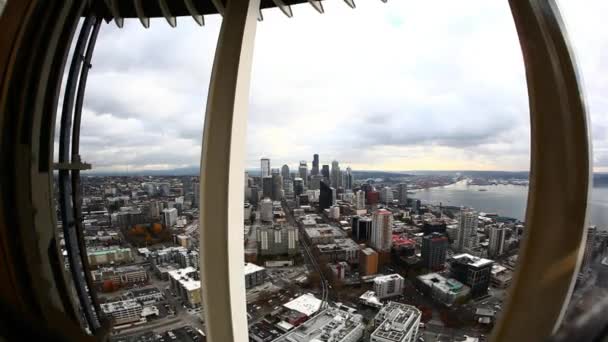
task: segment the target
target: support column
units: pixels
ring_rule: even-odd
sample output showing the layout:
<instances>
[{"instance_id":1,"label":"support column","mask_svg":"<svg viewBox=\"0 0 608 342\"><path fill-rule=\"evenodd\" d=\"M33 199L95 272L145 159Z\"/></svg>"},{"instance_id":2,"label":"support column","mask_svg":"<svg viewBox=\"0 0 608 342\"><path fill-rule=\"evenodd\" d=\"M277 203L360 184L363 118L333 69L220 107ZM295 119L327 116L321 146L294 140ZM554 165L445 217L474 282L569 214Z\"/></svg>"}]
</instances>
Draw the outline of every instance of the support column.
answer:
<instances>
[{"instance_id":1,"label":"support column","mask_svg":"<svg viewBox=\"0 0 608 342\"><path fill-rule=\"evenodd\" d=\"M200 182L200 262L205 324L209 341L248 341L244 274L243 201L246 121L249 97L250 77L259 0L229 0L226 6L215 55L207 102L202 148Z\"/></svg>"}]
</instances>

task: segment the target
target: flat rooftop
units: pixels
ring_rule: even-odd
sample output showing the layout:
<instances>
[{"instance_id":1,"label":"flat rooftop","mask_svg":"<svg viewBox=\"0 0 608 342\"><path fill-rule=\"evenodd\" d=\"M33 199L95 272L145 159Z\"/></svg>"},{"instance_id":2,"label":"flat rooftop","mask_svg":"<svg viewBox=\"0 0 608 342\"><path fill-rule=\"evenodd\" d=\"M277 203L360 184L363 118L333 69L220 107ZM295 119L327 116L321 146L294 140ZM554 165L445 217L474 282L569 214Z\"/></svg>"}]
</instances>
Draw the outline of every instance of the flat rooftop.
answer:
<instances>
[{"instance_id":1,"label":"flat rooftop","mask_svg":"<svg viewBox=\"0 0 608 342\"><path fill-rule=\"evenodd\" d=\"M455 255L451 258L460 262L462 262L474 267L482 267L484 266L493 264L494 262L493 260L477 257L466 253L462 253L462 254Z\"/></svg>"},{"instance_id":2,"label":"flat rooftop","mask_svg":"<svg viewBox=\"0 0 608 342\"><path fill-rule=\"evenodd\" d=\"M289 302L284 304L284 307L301 313L307 316L311 316L321 308L322 301L311 294L307 293L300 296Z\"/></svg>"},{"instance_id":3,"label":"flat rooftop","mask_svg":"<svg viewBox=\"0 0 608 342\"><path fill-rule=\"evenodd\" d=\"M276 342L298 342L321 341L340 341L349 334L358 329L362 332L364 328L362 321L362 316L357 314L351 314L345 311L340 310L336 308L328 308L313 317L287 334L273 341ZM329 339L329 336L333 336L333 339Z\"/></svg>"},{"instance_id":4,"label":"flat rooftop","mask_svg":"<svg viewBox=\"0 0 608 342\"><path fill-rule=\"evenodd\" d=\"M127 300L119 301L101 304L100 306L103 312L107 314L111 314L118 311L122 311L132 309L137 309L142 307L136 300L132 299Z\"/></svg>"},{"instance_id":5,"label":"flat rooftop","mask_svg":"<svg viewBox=\"0 0 608 342\"><path fill-rule=\"evenodd\" d=\"M191 274L198 271L193 267L190 266L185 268L174 270L169 271L169 276L179 282L186 290L191 291L200 289L201 285L201 281L194 279Z\"/></svg>"},{"instance_id":6,"label":"flat rooftop","mask_svg":"<svg viewBox=\"0 0 608 342\"><path fill-rule=\"evenodd\" d=\"M246 275L260 271L264 270L265 268L252 263L246 263L244 267L244 274Z\"/></svg>"}]
</instances>

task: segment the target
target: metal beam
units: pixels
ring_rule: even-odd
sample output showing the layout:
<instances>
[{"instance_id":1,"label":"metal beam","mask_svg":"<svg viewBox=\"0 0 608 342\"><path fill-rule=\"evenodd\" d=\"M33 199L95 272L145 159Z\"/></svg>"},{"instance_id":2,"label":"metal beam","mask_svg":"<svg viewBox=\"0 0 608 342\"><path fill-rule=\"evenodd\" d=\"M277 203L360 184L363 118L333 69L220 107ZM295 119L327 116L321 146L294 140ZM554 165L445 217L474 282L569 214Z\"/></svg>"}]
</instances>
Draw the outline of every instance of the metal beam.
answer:
<instances>
[{"instance_id":1,"label":"metal beam","mask_svg":"<svg viewBox=\"0 0 608 342\"><path fill-rule=\"evenodd\" d=\"M291 7L292 6L287 5L281 0L273 0L273 2L286 16L290 18L293 17L293 13Z\"/></svg>"},{"instance_id":2,"label":"metal beam","mask_svg":"<svg viewBox=\"0 0 608 342\"><path fill-rule=\"evenodd\" d=\"M322 14L324 13L324 9L321 1L317 0L308 0L309 4L316 10L320 13Z\"/></svg>"},{"instance_id":3,"label":"metal beam","mask_svg":"<svg viewBox=\"0 0 608 342\"><path fill-rule=\"evenodd\" d=\"M166 20L169 24L172 27L176 27L177 23L176 17L171 13L170 8L167 4L165 0L158 0L159 5L162 13Z\"/></svg>"},{"instance_id":4,"label":"metal beam","mask_svg":"<svg viewBox=\"0 0 608 342\"><path fill-rule=\"evenodd\" d=\"M248 340L244 275L244 265L242 191L244 184L245 139L253 48L260 0L229 0L225 11L216 49L207 102L201 157L200 192L202 197L200 207L200 229L201 273L205 320L208 339L213 342Z\"/></svg>"},{"instance_id":5,"label":"metal beam","mask_svg":"<svg viewBox=\"0 0 608 342\"><path fill-rule=\"evenodd\" d=\"M58 200L61 211L64 238L72 277L81 306L90 329L95 332L100 326L93 304L88 292L84 272L88 272L83 267L81 251L79 246L77 228L75 223L70 174L69 170L60 169L58 177L59 196ZM78 75L82 65L84 51L95 20L90 16L85 19L75 46L66 84L60 125L59 158L59 163L66 163L70 161L70 140L72 124L72 115Z\"/></svg>"},{"instance_id":6,"label":"metal beam","mask_svg":"<svg viewBox=\"0 0 608 342\"><path fill-rule=\"evenodd\" d=\"M530 184L527 207L525 235L519 253L519 259L502 317L493 331L493 341L544 341L559 327L573 288L584 250L587 223L586 219L591 167L591 152L587 117L572 53L569 48L564 27L554 0L509 0L518 34L525 64L528 90L531 124L531 161Z\"/></svg>"},{"instance_id":7,"label":"metal beam","mask_svg":"<svg viewBox=\"0 0 608 342\"><path fill-rule=\"evenodd\" d=\"M149 28L150 24L150 18L145 15L142 3L143 0L134 0L134 5L135 11L141 23L145 28Z\"/></svg>"},{"instance_id":8,"label":"metal beam","mask_svg":"<svg viewBox=\"0 0 608 342\"><path fill-rule=\"evenodd\" d=\"M184 2L188 10L188 11L192 17L199 26L204 26L204 17L197 9L192 0L184 0Z\"/></svg>"}]
</instances>

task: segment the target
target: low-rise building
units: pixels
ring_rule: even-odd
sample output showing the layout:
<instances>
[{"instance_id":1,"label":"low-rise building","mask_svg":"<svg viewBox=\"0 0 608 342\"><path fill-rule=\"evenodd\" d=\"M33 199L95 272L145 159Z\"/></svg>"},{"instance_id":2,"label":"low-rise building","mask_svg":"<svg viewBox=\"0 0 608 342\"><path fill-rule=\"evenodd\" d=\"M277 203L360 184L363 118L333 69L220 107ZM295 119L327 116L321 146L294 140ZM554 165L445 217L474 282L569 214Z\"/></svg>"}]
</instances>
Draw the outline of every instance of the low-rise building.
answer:
<instances>
[{"instance_id":1,"label":"low-rise building","mask_svg":"<svg viewBox=\"0 0 608 342\"><path fill-rule=\"evenodd\" d=\"M119 325L128 323L132 323L142 321L141 315L143 308L136 300L130 299L131 300L126 300L107 303L101 304L100 306L102 310L105 315L112 318L114 322L114 325Z\"/></svg>"},{"instance_id":2,"label":"low-rise building","mask_svg":"<svg viewBox=\"0 0 608 342\"><path fill-rule=\"evenodd\" d=\"M344 238L345 234L338 228L325 224L319 224L311 227L307 227L304 229L305 237L309 243L313 245L320 244L333 244L336 238Z\"/></svg>"},{"instance_id":3,"label":"low-rise building","mask_svg":"<svg viewBox=\"0 0 608 342\"><path fill-rule=\"evenodd\" d=\"M501 265L492 265L490 284L497 288L505 289L509 287L511 283L512 279L512 271L505 267Z\"/></svg>"},{"instance_id":4,"label":"low-rise building","mask_svg":"<svg viewBox=\"0 0 608 342\"><path fill-rule=\"evenodd\" d=\"M133 257L132 252L130 248L126 248L112 247L113 248L91 249L87 249L87 256L90 267L94 267L104 265L113 265L118 264L129 263L133 262Z\"/></svg>"},{"instance_id":5,"label":"low-rise building","mask_svg":"<svg viewBox=\"0 0 608 342\"><path fill-rule=\"evenodd\" d=\"M359 256L360 246L351 239L349 238L336 238L333 243L327 244L319 244L315 246L314 251L317 255L318 259L321 263L328 263L344 261L354 264L358 264L359 260Z\"/></svg>"},{"instance_id":6,"label":"low-rise building","mask_svg":"<svg viewBox=\"0 0 608 342\"><path fill-rule=\"evenodd\" d=\"M197 307L201 305L201 284L198 272L194 267L187 267L181 269L169 271L169 277L172 290L183 299L182 300L192 307Z\"/></svg>"},{"instance_id":7,"label":"low-rise building","mask_svg":"<svg viewBox=\"0 0 608 342\"><path fill-rule=\"evenodd\" d=\"M411 342L416 341L421 317L421 313L416 307L404 304L394 302L390 302L381 309L375 317L374 321L376 329L370 336L370 342Z\"/></svg>"},{"instance_id":8,"label":"low-rise building","mask_svg":"<svg viewBox=\"0 0 608 342\"><path fill-rule=\"evenodd\" d=\"M357 342L362 338L365 328L362 315L354 314L335 308L327 308L304 323L286 334L275 340L275 342L298 342L321 341L344 342Z\"/></svg>"},{"instance_id":9,"label":"low-rise building","mask_svg":"<svg viewBox=\"0 0 608 342\"><path fill-rule=\"evenodd\" d=\"M436 273L431 273L423 275L417 277L418 283L422 289L422 291L437 301L446 305L450 306L456 302L465 300L470 293L470 289L469 287L454 279L446 278Z\"/></svg>"},{"instance_id":10,"label":"low-rise building","mask_svg":"<svg viewBox=\"0 0 608 342\"><path fill-rule=\"evenodd\" d=\"M366 292L362 294L359 298L359 302L365 305L377 308L381 308L383 305L379 298L377 297L376 296L374 291L366 291Z\"/></svg>"},{"instance_id":11,"label":"low-rise building","mask_svg":"<svg viewBox=\"0 0 608 342\"><path fill-rule=\"evenodd\" d=\"M133 284L146 282L148 279L146 270L141 265L129 265L131 266L115 267L104 267L91 271L92 278L95 283L101 284L107 281L111 281L114 288L129 286Z\"/></svg>"},{"instance_id":12,"label":"low-rise building","mask_svg":"<svg viewBox=\"0 0 608 342\"><path fill-rule=\"evenodd\" d=\"M266 273L264 267L259 266L252 263L246 263L244 271L245 277L245 285L246 289L248 289L261 284L264 282Z\"/></svg>"},{"instance_id":13,"label":"low-rise building","mask_svg":"<svg viewBox=\"0 0 608 342\"><path fill-rule=\"evenodd\" d=\"M287 303L283 304L283 307L297 312L309 317L315 314L321 307L322 301L311 294L307 293L300 296Z\"/></svg>"},{"instance_id":14,"label":"low-rise building","mask_svg":"<svg viewBox=\"0 0 608 342\"><path fill-rule=\"evenodd\" d=\"M374 292L378 298L383 299L398 296L403 294L404 283L404 279L401 275L397 274L393 274L389 275L379 276L374 279Z\"/></svg>"},{"instance_id":15,"label":"low-rise building","mask_svg":"<svg viewBox=\"0 0 608 342\"><path fill-rule=\"evenodd\" d=\"M364 248L360 251L359 272L361 276L366 276L373 275L378 273L378 253L371 248L367 247L368 248Z\"/></svg>"}]
</instances>

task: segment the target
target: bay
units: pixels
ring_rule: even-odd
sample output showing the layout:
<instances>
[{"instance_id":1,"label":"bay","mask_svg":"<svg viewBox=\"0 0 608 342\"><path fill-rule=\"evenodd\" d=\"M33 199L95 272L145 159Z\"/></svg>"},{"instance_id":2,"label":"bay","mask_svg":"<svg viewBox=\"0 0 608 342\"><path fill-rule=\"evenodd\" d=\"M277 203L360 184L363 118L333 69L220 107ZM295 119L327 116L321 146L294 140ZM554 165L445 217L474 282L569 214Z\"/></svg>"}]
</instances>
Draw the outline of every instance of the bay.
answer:
<instances>
[{"instance_id":1,"label":"bay","mask_svg":"<svg viewBox=\"0 0 608 342\"><path fill-rule=\"evenodd\" d=\"M413 191L415 192L410 197L421 200L423 204L428 203L437 205L441 203L446 206L460 206L471 207L478 211L490 213L496 213L502 216L511 217L524 221L528 191L528 186L510 185L492 185L486 186L470 185L465 181L461 181L450 185ZM589 205L589 220L590 224L595 225L603 229L608 229L608 187L594 187Z\"/></svg>"}]
</instances>

